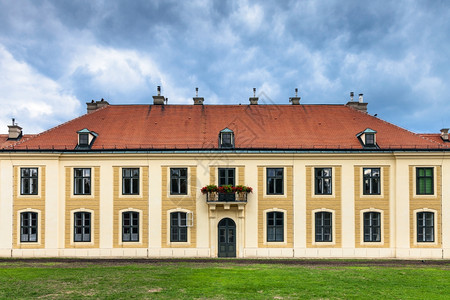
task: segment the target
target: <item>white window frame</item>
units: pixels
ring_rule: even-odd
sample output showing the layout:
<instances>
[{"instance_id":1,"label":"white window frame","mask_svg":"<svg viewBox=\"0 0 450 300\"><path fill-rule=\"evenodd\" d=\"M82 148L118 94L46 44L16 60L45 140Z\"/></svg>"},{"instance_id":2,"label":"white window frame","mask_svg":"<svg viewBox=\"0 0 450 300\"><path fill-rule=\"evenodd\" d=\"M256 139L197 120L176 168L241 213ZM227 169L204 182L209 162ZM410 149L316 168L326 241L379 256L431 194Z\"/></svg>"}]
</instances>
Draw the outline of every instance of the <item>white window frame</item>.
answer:
<instances>
[{"instance_id":1,"label":"white window frame","mask_svg":"<svg viewBox=\"0 0 450 300\"><path fill-rule=\"evenodd\" d=\"M312 245L321 246L332 246L336 244L336 211L331 209L322 208L318 209L312 210L311 214L312 222ZM315 227L315 213L317 213L318 212L328 212L332 214L332 241L330 242L316 242L315 239L316 228Z\"/></svg>"},{"instance_id":2,"label":"white window frame","mask_svg":"<svg viewBox=\"0 0 450 300\"><path fill-rule=\"evenodd\" d=\"M174 208L176 209L171 209L167 211L167 245L172 246L186 246L186 247L191 245L191 238L194 225L195 225L194 221L194 214L191 210L180 208ZM175 213L173 212L181 212L186 213L186 217L187 237L187 241L185 242L171 242L171 213Z\"/></svg>"},{"instance_id":3,"label":"white window frame","mask_svg":"<svg viewBox=\"0 0 450 300\"><path fill-rule=\"evenodd\" d=\"M412 173L413 179L413 198L434 199L437 197L437 171L438 165L414 165L413 168L413 175ZM417 168L432 168L433 170L433 194L417 194Z\"/></svg>"},{"instance_id":4,"label":"white window frame","mask_svg":"<svg viewBox=\"0 0 450 300\"><path fill-rule=\"evenodd\" d=\"M41 227L42 219L42 215L41 210L30 208L25 208L27 209L18 210L17 213L17 245L41 245L42 243L42 231ZM23 212L30 212L37 213L37 242L21 242L21 213L25 213Z\"/></svg>"},{"instance_id":5,"label":"white window frame","mask_svg":"<svg viewBox=\"0 0 450 300\"><path fill-rule=\"evenodd\" d=\"M143 243L143 211L139 209L137 209L130 207L131 208L127 208L120 210L119 211L119 217L118 232L119 232L118 237L118 244L121 245L127 246L128 245L142 245ZM139 213L139 241L125 241L127 242L122 241L123 227L122 229L123 213L125 212L135 212Z\"/></svg>"},{"instance_id":6,"label":"white window frame","mask_svg":"<svg viewBox=\"0 0 450 300\"><path fill-rule=\"evenodd\" d=\"M85 246L89 246L94 245L95 237L95 223L94 221L96 217L94 210L90 209L82 208L78 208L80 209L75 209L70 211L70 245ZM91 239L90 242L75 242L74 239L74 214L78 212L87 212L91 214L91 218L90 222L91 222L90 228L91 230L90 235Z\"/></svg>"},{"instance_id":7,"label":"white window frame","mask_svg":"<svg viewBox=\"0 0 450 300\"><path fill-rule=\"evenodd\" d=\"M287 245L287 210L276 208L271 208L263 211L263 230L264 240L263 244L265 245L276 246L283 246ZM284 214L283 217L283 228L284 232L283 236L284 240L281 242L268 242L267 239L267 213L269 213L270 212L281 212Z\"/></svg>"},{"instance_id":8,"label":"white window frame","mask_svg":"<svg viewBox=\"0 0 450 300\"><path fill-rule=\"evenodd\" d=\"M439 236L438 219L439 215L437 210L427 208L423 208L421 209L417 209L413 211L413 224L414 228L413 232L414 236L413 238L414 244L415 246L424 247L430 247L438 245L439 240ZM417 239L417 213L419 213L420 212L430 212L434 213L434 242L418 242Z\"/></svg>"},{"instance_id":9,"label":"white window frame","mask_svg":"<svg viewBox=\"0 0 450 300\"><path fill-rule=\"evenodd\" d=\"M360 243L361 245L370 246L383 246L384 244L384 211L380 209L370 208L366 209L360 210ZM364 213L366 213L367 212L375 212L380 213L380 229L381 237L380 242L365 242L364 239Z\"/></svg>"}]
</instances>

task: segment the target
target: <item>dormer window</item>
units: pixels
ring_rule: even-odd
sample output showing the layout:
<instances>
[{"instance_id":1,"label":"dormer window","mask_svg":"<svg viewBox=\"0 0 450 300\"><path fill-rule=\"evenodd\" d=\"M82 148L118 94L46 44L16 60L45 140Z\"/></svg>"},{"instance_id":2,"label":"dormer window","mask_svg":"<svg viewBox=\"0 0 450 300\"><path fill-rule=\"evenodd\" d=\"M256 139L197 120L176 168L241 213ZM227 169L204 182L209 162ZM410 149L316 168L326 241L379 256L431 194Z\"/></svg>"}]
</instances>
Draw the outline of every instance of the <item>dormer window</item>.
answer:
<instances>
[{"instance_id":1,"label":"dormer window","mask_svg":"<svg viewBox=\"0 0 450 300\"><path fill-rule=\"evenodd\" d=\"M363 131L357 134L356 136L359 140L361 144L362 144L364 148L378 148L376 141L376 134L377 132L375 130L368 128Z\"/></svg>"},{"instance_id":2,"label":"dormer window","mask_svg":"<svg viewBox=\"0 0 450 300\"><path fill-rule=\"evenodd\" d=\"M85 128L77 132L78 136L78 143L76 147L76 149L90 149L95 139L98 135L98 134Z\"/></svg>"},{"instance_id":3,"label":"dormer window","mask_svg":"<svg viewBox=\"0 0 450 300\"><path fill-rule=\"evenodd\" d=\"M365 145L368 146L374 146L375 144L375 138L373 133L369 133L365 134Z\"/></svg>"},{"instance_id":4,"label":"dormer window","mask_svg":"<svg viewBox=\"0 0 450 300\"><path fill-rule=\"evenodd\" d=\"M234 132L231 130L227 128L226 128L222 130L219 135L219 148L234 148Z\"/></svg>"}]
</instances>

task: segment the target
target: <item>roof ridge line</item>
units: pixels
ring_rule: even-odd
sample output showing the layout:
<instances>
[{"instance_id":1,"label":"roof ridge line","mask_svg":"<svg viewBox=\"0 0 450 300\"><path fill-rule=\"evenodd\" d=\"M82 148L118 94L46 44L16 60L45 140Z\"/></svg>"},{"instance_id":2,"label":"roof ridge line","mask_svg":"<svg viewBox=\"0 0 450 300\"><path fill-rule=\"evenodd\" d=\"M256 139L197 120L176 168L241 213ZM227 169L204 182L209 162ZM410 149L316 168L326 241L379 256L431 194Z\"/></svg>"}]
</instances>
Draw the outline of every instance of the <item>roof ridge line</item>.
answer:
<instances>
[{"instance_id":1,"label":"roof ridge line","mask_svg":"<svg viewBox=\"0 0 450 300\"><path fill-rule=\"evenodd\" d=\"M24 143L33 139L41 136L45 134L72 122L86 116L86 115L93 114L106 108L110 106L111 105L108 105L101 107L90 113L86 113L75 118L67 121L49 129L35 135L25 140L19 141L18 142L11 145L4 149L10 148L14 148L14 146L23 144Z\"/></svg>"}]
</instances>

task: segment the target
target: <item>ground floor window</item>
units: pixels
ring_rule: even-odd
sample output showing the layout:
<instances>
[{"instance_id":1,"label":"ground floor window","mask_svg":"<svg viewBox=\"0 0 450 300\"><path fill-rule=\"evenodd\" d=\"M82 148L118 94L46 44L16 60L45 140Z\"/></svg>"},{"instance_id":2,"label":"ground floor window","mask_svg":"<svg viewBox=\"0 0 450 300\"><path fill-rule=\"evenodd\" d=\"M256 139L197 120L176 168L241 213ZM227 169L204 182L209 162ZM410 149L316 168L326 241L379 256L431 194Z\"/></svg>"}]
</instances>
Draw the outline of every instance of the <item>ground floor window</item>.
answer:
<instances>
[{"instance_id":1,"label":"ground floor window","mask_svg":"<svg viewBox=\"0 0 450 300\"><path fill-rule=\"evenodd\" d=\"M378 212L365 212L363 216L364 220L364 242L380 242L381 240L381 214Z\"/></svg>"},{"instance_id":2,"label":"ground floor window","mask_svg":"<svg viewBox=\"0 0 450 300\"><path fill-rule=\"evenodd\" d=\"M318 242L332 242L332 213L330 212L316 212L315 215L315 241Z\"/></svg>"},{"instance_id":3,"label":"ground floor window","mask_svg":"<svg viewBox=\"0 0 450 300\"><path fill-rule=\"evenodd\" d=\"M91 240L91 213L87 212L78 212L74 213L74 241L77 242L90 242Z\"/></svg>"},{"instance_id":4,"label":"ground floor window","mask_svg":"<svg viewBox=\"0 0 450 300\"><path fill-rule=\"evenodd\" d=\"M37 218L38 214L35 212L22 212L20 215L20 242L37 242L37 235L38 229Z\"/></svg>"},{"instance_id":5,"label":"ground floor window","mask_svg":"<svg viewBox=\"0 0 450 300\"><path fill-rule=\"evenodd\" d=\"M170 241L173 242L187 242L187 213L183 212L172 212L170 215L170 225L171 223L170 230Z\"/></svg>"},{"instance_id":6,"label":"ground floor window","mask_svg":"<svg viewBox=\"0 0 450 300\"><path fill-rule=\"evenodd\" d=\"M268 212L266 216L267 220L267 242L283 242L284 240L284 213L282 212Z\"/></svg>"},{"instance_id":7,"label":"ground floor window","mask_svg":"<svg viewBox=\"0 0 450 300\"><path fill-rule=\"evenodd\" d=\"M123 212L122 215L122 241L125 242L138 242L139 240L139 213L137 212L127 211L129 212Z\"/></svg>"},{"instance_id":8,"label":"ground floor window","mask_svg":"<svg viewBox=\"0 0 450 300\"><path fill-rule=\"evenodd\" d=\"M418 212L417 215L417 242L434 242L434 213L432 212Z\"/></svg>"}]
</instances>

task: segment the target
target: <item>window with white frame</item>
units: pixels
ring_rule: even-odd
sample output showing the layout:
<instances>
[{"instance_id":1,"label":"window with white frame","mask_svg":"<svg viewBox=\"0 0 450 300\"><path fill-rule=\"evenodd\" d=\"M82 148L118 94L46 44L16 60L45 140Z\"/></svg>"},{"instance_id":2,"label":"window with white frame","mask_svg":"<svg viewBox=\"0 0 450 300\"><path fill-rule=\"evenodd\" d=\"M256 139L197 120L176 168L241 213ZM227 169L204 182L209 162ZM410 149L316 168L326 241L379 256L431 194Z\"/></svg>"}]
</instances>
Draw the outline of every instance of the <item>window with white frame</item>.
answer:
<instances>
[{"instance_id":1,"label":"window with white frame","mask_svg":"<svg viewBox=\"0 0 450 300\"><path fill-rule=\"evenodd\" d=\"M187 168L171 168L170 171L170 194L173 195L186 195L187 193Z\"/></svg>"},{"instance_id":2,"label":"window with white frame","mask_svg":"<svg viewBox=\"0 0 450 300\"><path fill-rule=\"evenodd\" d=\"M139 240L139 213L134 211L127 211L122 213L122 241L125 242L138 242Z\"/></svg>"},{"instance_id":3,"label":"window with white frame","mask_svg":"<svg viewBox=\"0 0 450 300\"><path fill-rule=\"evenodd\" d=\"M74 168L74 194L77 195L90 195L91 193L91 168Z\"/></svg>"},{"instance_id":4,"label":"window with white frame","mask_svg":"<svg viewBox=\"0 0 450 300\"><path fill-rule=\"evenodd\" d=\"M285 213L281 212L271 211L273 212L267 212L266 216L267 228L267 242L283 242L284 240L284 214Z\"/></svg>"},{"instance_id":5,"label":"window with white frame","mask_svg":"<svg viewBox=\"0 0 450 300\"><path fill-rule=\"evenodd\" d=\"M381 213L377 212L366 212L363 214L364 232L364 242L380 242L381 240Z\"/></svg>"},{"instance_id":6,"label":"window with white frame","mask_svg":"<svg viewBox=\"0 0 450 300\"><path fill-rule=\"evenodd\" d=\"M187 224L188 226L187 218L187 213L185 212L174 212L170 213L170 241L173 242L187 242L188 238L188 232Z\"/></svg>"},{"instance_id":7,"label":"window with white frame","mask_svg":"<svg viewBox=\"0 0 450 300\"><path fill-rule=\"evenodd\" d=\"M434 242L434 213L432 212L417 212L417 242Z\"/></svg>"},{"instance_id":8,"label":"window with white frame","mask_svg":"<svg viewBox=\"0 0 450 300\"><path fill-rule=\"evenodd\" d=\"M318 195L331 195L332 193L332 168L315 168L315 194Z\"/></svg>"},{"instance_id":9,"label":"window with white frame","mask_svg":"<svg viewBox=\"0 0 450 300\"><path fill-rule=\"evenodd\" d=\"M366 195L380 195L380 189L381 191L380 183L381 185L380 178L380 168L363 168L363 194Z\"/></svg>"},{"instance_id":10,"label":"window with white frame","mask_svg":"<svg viewBox=\"0 0 450 300\"><path fill-rule=\"evenodd\" d=\"M38 168L21 168L20 170L21 182L21 195L37 195L38 193Z\"/></svg>"},{"instance_id":11,"label":"window with white frame","mask_svg":"<svg viewBox=\"0 0 450 300\"><path fill-rule=\"evenodd\" d=\"M122 194L125 195L138 195L139 193L139 168L123 168L122 171Z\"/></svg>"},{"instance_id":12,"label":"window with white frame","mask_svg":"<svg viewBox=\"0 0 450 300\"><path fill-rule=\"evenodd\" d=\"M20 242L37 242L38 240L38 214L35 212L22 212L20 215Z\"/></svg>"},{"instance_id":13,"label":"window with white frame","mask_svg":"<svg viewBox=\"0 0 450 300\"><path fill-rule=\"evenodd\" d=\"M320 212L316 212L315 215L315 242L332 242L332 213L330 212L322 211Z\"/></svg>"},{"instance_id":14,"label":"window with white frame","mask_svg":"<svg viewBox=\"0 0 450 300\"><path fill-rule=\"evenodd\" d=\"M267 186L266 191L267 195L281 195L285 192L283 192L284 188L284 169L282 168L267 168L266 181L267 179Z\"/></svg>"},{"instance_id":15,"label":"window with white frame","mask_svg":"<svg viewBox=\"0 0 450 300\"><path fill-rule=\"evenodd\" d=\"M74 242L90 242L91 240L91 213L87 212L75 212L74 215Z\"/></svg>"}]
</instances>

